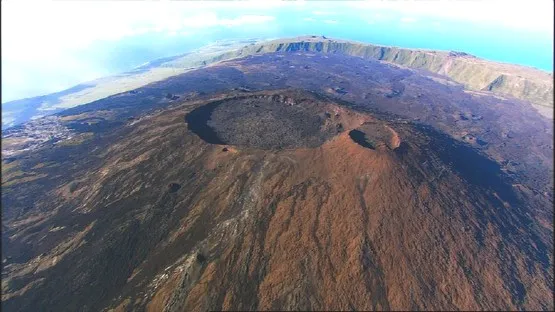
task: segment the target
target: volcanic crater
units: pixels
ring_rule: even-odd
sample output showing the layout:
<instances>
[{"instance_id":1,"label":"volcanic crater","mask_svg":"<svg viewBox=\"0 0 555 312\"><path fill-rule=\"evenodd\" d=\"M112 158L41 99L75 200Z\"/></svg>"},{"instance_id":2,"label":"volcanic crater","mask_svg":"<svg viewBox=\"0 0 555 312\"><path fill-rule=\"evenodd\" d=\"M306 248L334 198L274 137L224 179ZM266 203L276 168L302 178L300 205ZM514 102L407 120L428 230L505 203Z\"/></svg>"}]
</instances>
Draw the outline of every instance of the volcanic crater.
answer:
<instances>
[{"instance_id":1,"label":"volcanic crater","mask_svg":"<svg viewBox=\"0 0 555 312\"><path fill-rule=\"evenodd\" d=\"M304 147L311 148L317 147L338 134L364 124L371 117L345 109L331 100L320 95L305 91L297 90L280 90L272 92L261 92L244 95L231 95L224 99L210 102L191 111L185 118L189 129L205 141L212 144L233 145L267 150L278 149L291 149Z\"/></svg>"}]
</instances>

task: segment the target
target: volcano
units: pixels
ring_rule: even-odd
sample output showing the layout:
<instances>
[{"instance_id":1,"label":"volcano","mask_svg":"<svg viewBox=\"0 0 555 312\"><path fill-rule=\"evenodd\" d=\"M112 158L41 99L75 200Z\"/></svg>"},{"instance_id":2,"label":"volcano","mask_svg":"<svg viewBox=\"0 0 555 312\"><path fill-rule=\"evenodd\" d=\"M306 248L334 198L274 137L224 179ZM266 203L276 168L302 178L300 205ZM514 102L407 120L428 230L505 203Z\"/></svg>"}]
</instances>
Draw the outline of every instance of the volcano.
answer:
<instances>
[{"instance_id":1,"label":"volcano","mask_svg":"<svg viewBox=\"0 0 555 312\"><path fill-rule=\"evenodd\" d=\"M526 102L485 92L469 92L456 82L444 83L431 74L378 61L346 56L292 51L259 55L219 63L58 113L51 121L72 135L46 142L35 150L12 153L3 159L3 262L2 305L8 311L76 311L337 310L553 310L552 123Z\"/></svg>"}]
</instances>

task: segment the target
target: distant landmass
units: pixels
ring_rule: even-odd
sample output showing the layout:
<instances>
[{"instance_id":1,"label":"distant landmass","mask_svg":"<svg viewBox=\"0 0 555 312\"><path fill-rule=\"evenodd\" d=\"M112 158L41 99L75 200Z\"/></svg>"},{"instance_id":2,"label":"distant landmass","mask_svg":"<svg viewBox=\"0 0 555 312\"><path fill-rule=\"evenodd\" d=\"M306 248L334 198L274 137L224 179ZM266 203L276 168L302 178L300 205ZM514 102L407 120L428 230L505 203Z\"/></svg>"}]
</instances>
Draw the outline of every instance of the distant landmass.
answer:
<instances>
[{"instance_id":1,"label":"distant landmass","mask_svg":"<svg viewBox=\"0 0 555 312\"><path fill-rule=\"evenodd\" d=\"M510 96L530 102L544 116L552 118L553 110L553 74L547 72L524 66L494 62L478 58L463 52L408 49L375 45L357 42L328 38L324 36L306 36L293 38L266 41L248 40L231 42L227 41L219 42L186 54L156 60L123 74L112 76L81 84L70 89L48 95L7 102L2 104L2 129L23 123L31 119L61 111L65 109L88 103L115 94L132 90L150 83L183 73L187 71L230 59L265 53L284 51L289 52L302 51L355 56L367 59L377 59L414 69L424 70L447 76L472 91L487 91L502 96Z\"/></svg>"}]
</instances>

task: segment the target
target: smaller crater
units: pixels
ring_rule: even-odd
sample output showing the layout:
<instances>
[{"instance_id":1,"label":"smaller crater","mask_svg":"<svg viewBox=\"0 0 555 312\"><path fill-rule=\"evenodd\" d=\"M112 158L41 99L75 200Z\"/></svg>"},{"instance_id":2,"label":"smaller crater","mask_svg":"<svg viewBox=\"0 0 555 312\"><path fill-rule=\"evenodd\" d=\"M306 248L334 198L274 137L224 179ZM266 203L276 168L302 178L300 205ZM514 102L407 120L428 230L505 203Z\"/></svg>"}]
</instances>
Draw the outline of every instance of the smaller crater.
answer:
<instances>
[{"instance_id":1,"label":"smaller crater","mask_svg":"<svg viewBox=\"0 0 555 312\"><path fill-rule=\"evenodd\" d=\"M388 149L393 150L399 147L401 143L401 141L396 131L382 122L366 122L356 129L349 132L350 138L356 143L366 148L373 149L381 149L379 150Z\"/></svg>"},{"instance_id":2,"label":"smaller crater","mask_svg":"<svg viewBox=\"0 0 555 312\"><path fill-rule=\"evenodd\" d=\"M197 262L202 263L206 261L206 257L201 253L197 253L196 258Z\"/></svg>"},{"instance_id":3,"label":"smaller crater","mask_svg":"<svg viewBox=\"0 0 555 312\"><path fill-rule=\"evenodd\" d=\"M477 138L476 141L477 144L481 146L486 146L488 143L485 141L479 138Z\"/></svg>"},{"instance_id":4,"label":"smaller crater","mask_svg":"<svg viewBox=\"0 0 555 312\"><path fill-rule=\"evenodd\" d=\"M352 140L358 144L366 148L373 149L375 149L375 145L373 141L367 140L365 133L359 130L356 130L356 129L349 132L349 135Z\"/></svg>"},{"instance_id":5,"label":"smaller crater","mask_svg":"<svg viewBox=\"0 0 555 312\"><path fill-rule=\"evenodd\" d=\"M167 93L165 97L170 100L175 100L179 99L179 96L169 93Z\"/></svg>"},{"instance_id":6,"label":"smaller crater","mask_svg":"<svg viewBox=\"0 0 555 312\"><path fill-rule=\"evenodd\" d=\"M168 185L168 189L169 193L176 193L181 187L181 185L177 183L171 183Z\"/></svg>"},{"instance_id":7,"label":"smaller crater","mask_svg":"<svg viewBox=\"0 0 555 312\"><path fill-rule=\"evenodd\" d=\"M71 182L69 185L69 192L72 193L76 191L79 187L79 182Z\"/></svg>"},{"instance_id":8,"label":"smaller crater","mask_svg":"<svg viewBox=\"0 0 555 312\"><path fill-rule=\"evenodd\" d=\"M337 94L344 95L348 93L343 87L338 87L340 88L335 88L334 90Z\"/></svg>"}]
</instances>

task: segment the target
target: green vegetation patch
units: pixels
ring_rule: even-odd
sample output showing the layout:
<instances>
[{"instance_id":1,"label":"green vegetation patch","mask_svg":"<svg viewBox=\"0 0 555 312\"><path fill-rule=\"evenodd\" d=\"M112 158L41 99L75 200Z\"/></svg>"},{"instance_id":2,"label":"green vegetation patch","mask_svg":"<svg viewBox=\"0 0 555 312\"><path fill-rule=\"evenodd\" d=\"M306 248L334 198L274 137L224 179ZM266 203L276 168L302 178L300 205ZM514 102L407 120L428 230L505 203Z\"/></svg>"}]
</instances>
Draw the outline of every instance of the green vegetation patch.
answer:
<instances>
[{"instance_id":1,"label":"green vegetation patch","mask_svg":"<svg viewBox=\"0 0 555 312\"><path fill-rule=\"evenodd\" d=\"M47 174L36 174L32 173L32 175L29 175L18 178L11 177L10 179L5 182L3 181L1 186L6 187L11 186L19 184L36 180L47 176ZM25 173L22 172L24 176Z\"/></svg>"},{"instance_id":2,"label":"green vegetation patch","mask_svg":"<svg viewBox=\"0 0 555 312\"><path fill-rule=\"evenodd\" d=\"M50 161L51 162L39 163L37 164L30 169L37 169L50 167L54 167L58 165L56 162Z\"/></svg>"},{"instance_id":3,"label":"green vegetation patch","mask_svg":"<svg viewBox=\"0 0 555 312\"><path fill-rule=\"evenodd\" d=\"M73 138L59 142L56 144L59 146L70 146L82 144L84 142L90 139L94 136L94 132L87 132L79 135Z\"/></svg>"},{"instance_id":4,"label":"green vegetation patch","mask_svg":"<svg viewBox=\"0 0 555 312\"><path fill-rule=\"evenodd\" d=\"M19 169L19 161L14 161L10 162L2 161L2 175L1 179L3 183L10 180L11 179L21 176L23 176L25 173Z\"/></svg>"}]
</instances>

